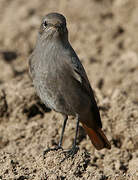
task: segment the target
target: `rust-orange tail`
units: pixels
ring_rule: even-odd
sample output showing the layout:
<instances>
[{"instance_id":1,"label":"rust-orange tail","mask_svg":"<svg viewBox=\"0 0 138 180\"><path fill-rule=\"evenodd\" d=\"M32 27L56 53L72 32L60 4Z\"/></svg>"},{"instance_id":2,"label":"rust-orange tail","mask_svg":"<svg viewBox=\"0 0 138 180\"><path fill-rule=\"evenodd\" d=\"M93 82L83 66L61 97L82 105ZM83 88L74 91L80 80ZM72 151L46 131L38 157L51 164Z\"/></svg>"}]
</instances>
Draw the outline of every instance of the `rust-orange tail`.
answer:
<instances>
[{"instance_id":1,"label":"rust-orange tail","mask_svg":"<svg viewBox=\"0 0 138 180\"><path fill-rule=\"evenodd\" d=\"M99 150L100 150L104 148L111 149L111 147L110 142L109 142L101 129L102 128L95 129L97 130L88 127L84 124L82 122L83 127L87 133L89 137L90 138L92 143L98 151Z\"/></svg>"}]
</instances>

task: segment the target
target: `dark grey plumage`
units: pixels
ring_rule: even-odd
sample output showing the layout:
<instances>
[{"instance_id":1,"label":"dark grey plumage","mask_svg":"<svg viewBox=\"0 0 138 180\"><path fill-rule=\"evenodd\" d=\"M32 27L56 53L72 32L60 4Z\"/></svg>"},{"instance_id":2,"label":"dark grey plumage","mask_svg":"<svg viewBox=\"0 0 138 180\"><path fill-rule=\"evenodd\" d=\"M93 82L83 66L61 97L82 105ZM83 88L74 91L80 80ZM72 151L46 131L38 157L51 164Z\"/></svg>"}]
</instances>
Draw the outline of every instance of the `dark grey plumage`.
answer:
<instances>
[{"instance_id":1,"label":"dark grey plumage","mask_svg":"<svg viewBox=\"0 0 138 180\"><path fill-rule=\"evenodd\" d=\"M88 127L93 129L102 128L101 120L98 108L95 100L94 95L85 71L78 57L68 41L68 31L66 27L66 20L64 16L60 14L56 13L50 13L43 18L38 35L36 46L29 60L30 73L33 81L34 86L39 96L44 103L50 108L56 111L61 113L66 116L71 115L75 116L79 115L79 120ZM103 142L102 148L107 146Z\"/></svg>"}]
</instances>

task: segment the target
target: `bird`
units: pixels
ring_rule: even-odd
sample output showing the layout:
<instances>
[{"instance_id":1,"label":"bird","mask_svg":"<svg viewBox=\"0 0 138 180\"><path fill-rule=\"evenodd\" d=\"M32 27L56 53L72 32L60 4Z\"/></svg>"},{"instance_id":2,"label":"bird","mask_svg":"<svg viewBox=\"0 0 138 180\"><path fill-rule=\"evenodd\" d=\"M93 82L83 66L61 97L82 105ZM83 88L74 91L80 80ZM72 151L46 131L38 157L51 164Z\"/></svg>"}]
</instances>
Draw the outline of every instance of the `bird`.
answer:
<instances>
[{"instance_id":1,"label":"bird","mask_svg":"<svg viewBox=\"0 0 138 180\"><path fill-rule=\"evenodd\" d=\"M76 124L75 137L72 146L70 150L71 154L75 154L77 148L76 141L77 141L79 122L80 122L88 135L92 143L97 150L100 150L104 148L111 149L111 145L107 138L102 130L102 124L100 115L99 111L92 88L88 79L86 72L75 51L72 47L69 41L68 36L68 31L66 22L66 18L61 13L53 12L48 14L43 17L41 22L35 47L32 53L29 58L29 69L30 73L33 83L35 89L42 102L49 108L54 111L62 114L64 119L62 130L58 146L54 149L62 148L63 137L67 121L69 116L73 116L76 120ZM50 147L49 150L53 150Z\"/></svg>"}]
</instances>

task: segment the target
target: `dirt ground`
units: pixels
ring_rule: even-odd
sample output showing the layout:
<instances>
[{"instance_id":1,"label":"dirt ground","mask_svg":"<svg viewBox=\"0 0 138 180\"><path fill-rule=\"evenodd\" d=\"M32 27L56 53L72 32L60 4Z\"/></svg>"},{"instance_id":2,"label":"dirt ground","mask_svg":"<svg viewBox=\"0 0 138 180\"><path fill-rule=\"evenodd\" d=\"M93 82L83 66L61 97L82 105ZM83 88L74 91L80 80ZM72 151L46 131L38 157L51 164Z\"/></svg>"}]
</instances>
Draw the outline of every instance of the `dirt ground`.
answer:
<instances>
[{"instance_id":1,"label":"dirt ground","mask_svg":"<svg viewBox=\"0 0 138 180\"><path fill-rule=\"evenodd\" d=\"M52 0L0 0L0 179L5 180L22 180L26 179L33 180L74 180L79 179L86 180L138 180L138 53L138 0L72 0L68 1L60 0L56 1ZM104 131L112 145L112 149L99 151L94 149L80 124L78 142L80 149L73 159L70 158L62 162L65 156L62 150L55 152L50 152L45 155L43 154L47 147L54 147L58 142L60 136L63 120L61 115L51 111L44 106L36 95L30 78L28 74L28 58L35 45L38 30L42 16L50 12L59 12L64 14L67 18L70 40L73 47L76 51L82 62L85 68L92 86L95 92L102 119ZM65 150L72 146L75 130L75 120L70 116L65 133L63 146Z\"/></svg>"}]
</instances>

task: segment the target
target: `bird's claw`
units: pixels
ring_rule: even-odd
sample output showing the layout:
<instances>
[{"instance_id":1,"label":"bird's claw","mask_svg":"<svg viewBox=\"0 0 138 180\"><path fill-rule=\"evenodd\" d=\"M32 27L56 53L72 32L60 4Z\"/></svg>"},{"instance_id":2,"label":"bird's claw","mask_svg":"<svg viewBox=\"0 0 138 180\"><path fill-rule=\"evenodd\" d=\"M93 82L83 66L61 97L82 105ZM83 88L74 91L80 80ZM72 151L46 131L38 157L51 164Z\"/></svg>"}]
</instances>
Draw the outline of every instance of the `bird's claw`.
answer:
<instances>
[{"instance_id":1,"label":"bird's claw","mask_svg":"<svg viewBox=\"0 0 138 180\"><path fill-rule=\"evenodd\" d=\"M67 159L71 157L72 158L74 158L75 154L77 154L77 153L79 149L78 147L74 145L73 147L72 145L72 148L68 150L63 151L63 152L65 155L65 157L62 161L62 162Z\"/></svg>"},{"instance_id":2,"label":"bird's claw","mask_svg":"<svg viewBox=\"0 0 138 180\"><path fill-rule=\"evenodd\" d=\"M47 148L43 153L43 155L45 155L49 152L52 151L56 151L60 149L62 150L64 149L60 146L56 146L55 148Z\"/></svg>"}]
</instances>

